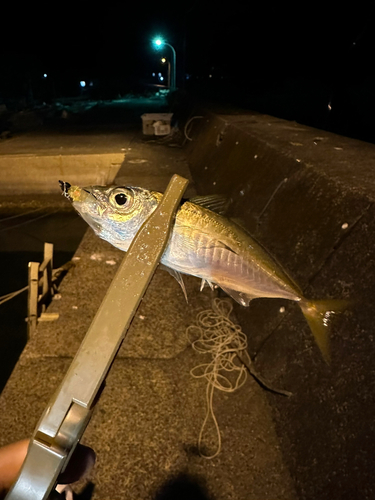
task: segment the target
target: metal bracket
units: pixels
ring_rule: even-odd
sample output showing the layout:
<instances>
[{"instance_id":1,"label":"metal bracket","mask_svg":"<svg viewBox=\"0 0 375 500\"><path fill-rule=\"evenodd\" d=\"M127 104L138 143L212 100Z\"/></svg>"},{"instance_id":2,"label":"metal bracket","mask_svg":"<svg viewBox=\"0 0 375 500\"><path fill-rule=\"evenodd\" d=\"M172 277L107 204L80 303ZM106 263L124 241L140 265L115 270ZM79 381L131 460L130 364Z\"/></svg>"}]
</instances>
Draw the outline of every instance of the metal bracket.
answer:
<instances>
[{"instance_id":1,"label":"metal bracket","mask_svg":"<svg viewBox=\"0 0 375 500\"><path fill-rule=\"evenodd\" d=\"M188 183L184 178L174 174L160 204L139 230L123 260L89 329L59 388L51 399L37 426L31 441L27 455L19 476L6 498L8 500L45 500L54 486L58 476L65 468L90 419L94 407L100 396L100 391L113 361L167 244L177 208Z\"/></svg>"},{"instance_id":2,"label":"metal bracket","mask_svg":"<svg viewBox=\"0 0 375 500\"><path fill-rule=\"evenodd\" d=\"M34 262L29 262L28 271L28 315L27 319L28 323L28 339L36 329L38 321L52 320L49 314L45 312L48 303L51 299L53 294L53 285L52 281L53 273L53 244L44 242L44 259L42 263Z\"/></svg>"}]
</instances>

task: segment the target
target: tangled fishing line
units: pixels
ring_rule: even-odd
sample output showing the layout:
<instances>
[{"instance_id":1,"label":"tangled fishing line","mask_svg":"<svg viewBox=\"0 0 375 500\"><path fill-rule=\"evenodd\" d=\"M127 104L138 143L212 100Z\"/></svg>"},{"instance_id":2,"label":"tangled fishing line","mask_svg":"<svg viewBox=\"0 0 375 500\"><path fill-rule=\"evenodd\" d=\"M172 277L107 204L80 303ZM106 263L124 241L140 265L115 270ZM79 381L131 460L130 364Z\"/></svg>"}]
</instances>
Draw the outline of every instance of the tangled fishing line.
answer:
<instances>
[{"instance_id":1,"label":"tangled fishing line","mask_svg":"<svg viewBox=\"0 0 375 500\"><path fill-rule=\"evenodd\" d=\"M211 354L212 358L209 362L200 364L193 368L190 373L195 378L203 378L207 380L206 395L206 414L198 437L198 449L201 456L208 459L216 457L221 452L221 436L219 426L213 408L213 397L215 388L228 393L234 392L245 384L248 372L266 389L285 395L290 397L291 393L274 389L253 370L251 359L247 351L247 337L242 331L240 326L233 323L230 318L233 307L229 301L215 298L211 309L200 312L197 316L195 325L187 327L187 337L194 350L203 354ZM203 436L210 417L214 425L217 437L217 449L212 455L203 454L202 447Z\"/></svg>"}]
</instances>

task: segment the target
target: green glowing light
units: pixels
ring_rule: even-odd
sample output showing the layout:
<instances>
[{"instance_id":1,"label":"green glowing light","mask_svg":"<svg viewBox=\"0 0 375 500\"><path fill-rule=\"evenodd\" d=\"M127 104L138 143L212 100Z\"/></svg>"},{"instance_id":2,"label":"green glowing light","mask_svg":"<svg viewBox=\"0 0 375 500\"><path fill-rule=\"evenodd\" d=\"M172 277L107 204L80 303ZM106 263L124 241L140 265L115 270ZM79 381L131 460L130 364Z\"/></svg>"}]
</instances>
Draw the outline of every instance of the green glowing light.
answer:
<instances>
[{"instance_id":1,"label":"green glowing light","mask_svg":"<svg viewBox=\"0 0 375 500\"><path fill-rule=\"evenodd\" d=\"M157 47L161 47L164 43L162 39L160 38L156 38L153 43L155 43L153 44Z\"/></svg>"}]
</instances>

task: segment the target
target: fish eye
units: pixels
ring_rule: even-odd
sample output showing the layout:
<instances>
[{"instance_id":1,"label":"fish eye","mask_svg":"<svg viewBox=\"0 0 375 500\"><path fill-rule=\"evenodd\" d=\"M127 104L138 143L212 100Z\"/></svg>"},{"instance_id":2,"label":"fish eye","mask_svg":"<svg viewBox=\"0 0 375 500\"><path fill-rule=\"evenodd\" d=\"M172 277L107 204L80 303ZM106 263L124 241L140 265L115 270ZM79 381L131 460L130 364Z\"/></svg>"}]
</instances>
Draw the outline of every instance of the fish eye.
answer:
<instances>
[{"instance_id":1,"label":"fish eye","mask_svg":"<svg viewBox=\"0 0 375 500\"><path fill-rule=\"evenodd\" d=\"M124 188L116 188L109 194L109 200L111 204L114 208L121 209L129 209L133 204L134 196L131 190Z\"/></svg>"},{"instance_id":2,"label":"fish eye","mask_svg":"<svg viewBox=\"0 0 375 500\"><path fill-rule=\"evenodd\" d=\"M127 200L127 195L126 197L125 193L120 193L116 195L115 196L115 200L118 205L123 205L125 204Z\"/></svg>"}]
</instances>

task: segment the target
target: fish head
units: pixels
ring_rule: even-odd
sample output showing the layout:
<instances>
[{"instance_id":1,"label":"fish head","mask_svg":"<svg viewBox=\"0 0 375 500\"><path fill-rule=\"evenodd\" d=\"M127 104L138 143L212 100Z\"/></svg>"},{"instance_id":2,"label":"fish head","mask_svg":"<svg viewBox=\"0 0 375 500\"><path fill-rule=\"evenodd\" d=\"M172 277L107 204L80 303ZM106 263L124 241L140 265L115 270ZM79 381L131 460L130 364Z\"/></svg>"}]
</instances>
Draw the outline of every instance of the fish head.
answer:
<instances>
[{"instance_id":1,"label":"fish head","mask_svg":"<svg viewBox=\"0 0 375 500\"><path fill-rule=\"evenodd\" d=\"M120 249L126 251L135 235L143 223L157 207L162 197L160 193L150 191L137 187L130 187L113 185L109 186L92 186L82 187L74 186L59 180L63 194L71 201L74 208L90 226L98 236Z\"/></svg>"}]
</instances>

